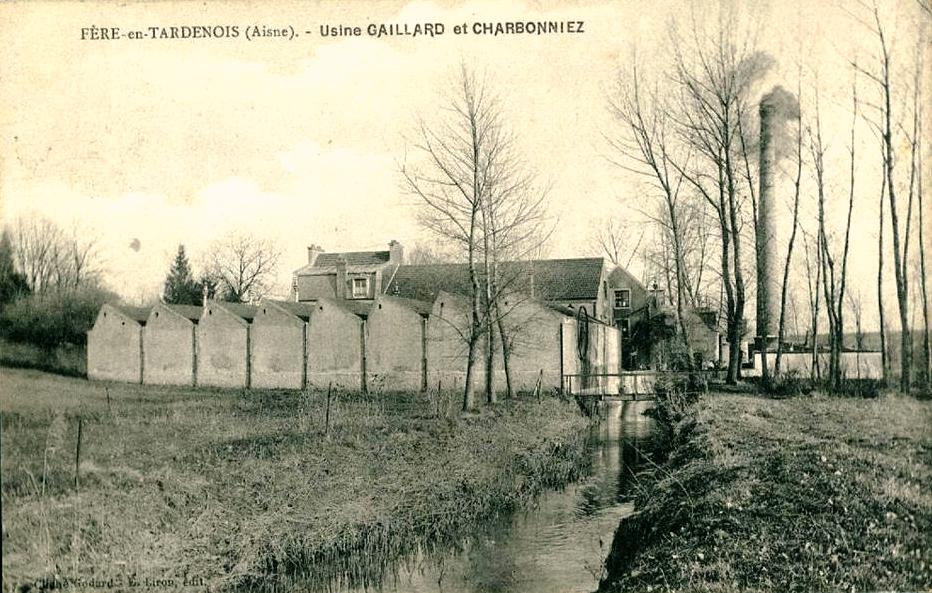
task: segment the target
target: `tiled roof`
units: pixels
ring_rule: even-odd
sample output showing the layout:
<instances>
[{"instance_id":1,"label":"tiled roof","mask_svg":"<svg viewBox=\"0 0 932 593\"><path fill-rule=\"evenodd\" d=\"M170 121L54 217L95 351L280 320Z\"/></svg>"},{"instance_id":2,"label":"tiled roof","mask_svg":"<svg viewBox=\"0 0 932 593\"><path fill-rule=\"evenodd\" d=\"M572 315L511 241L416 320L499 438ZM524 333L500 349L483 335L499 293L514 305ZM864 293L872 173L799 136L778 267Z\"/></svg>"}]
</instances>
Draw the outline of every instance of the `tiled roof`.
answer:
<instances>
[{"instance_id":1,"label":"tiled roof","mask_svg":"<svg viewBox=\"0 0 932 593\"><path fill-rule=\"evenodd\" d=\"M525 262L504 262L500 264L501 289L529 293L533 284L534 298L546 301L597 300L604 263L602 258L564 259L540 260ZM399 267L390 284L383 289L389 295L431 302L441 290L456 294L469 294L469 276L467 264L431 264L427 265L403 265Z\"/></svg>"},{"instance_id":2,"label":"tiled roof","mask_svg":"<svg viewBox=\"0 0 932 593\"><path fill-rule=\"evenodd\" d=\"M200 319L202 312L202 307L190 305L168 304L164 304L165 307L178 314L192 321L197 321Z\"/></svg>"},{"instance_id":3,"label":"tiled roof","mask_svg":"<svg viewBox=\"0 0 932 593\"><path fill-rule=\"evenodd\" d=\"M334 301L340 306L361 317L367 317L374 302L370 300L351 300L347 299L347 300Z\"/></svg>"},{"instance_id":4,"label":"tiled roof","mask_svg":"<svg viewBox=\"0 0 932 593\"><path fill-rule=\"evenodd\" d=\"M313 267L331 267L336 266L339 258L343 258L348 266L365 266L385 264L389 261L390 251L370 251L362 252L322 253L318 255L314 263Z\"/></svg>"},{"instance_id":5,"label":"tiled roof","mask_svg":"<svg viewBox=\"0 0 932 593\"><path fill-rule=\"evenodd\" d=\"M548 304L551 309L567 316L577 316L578 310L559 304Z\"/></svg>"},{"instance_id":6,"label":"tiled roof","mask_svg":"<svg viewBox=\"0 0 932 593\"><path fill-rule=\"evenodd\" d=\"M215 303L230 312L250 322L254 319L257 309L257 307L251 305L221 301L215 301Z\"/></svg>"},{"instance_id":7,"label":"tiled roof","mask_svg":"<svg viewBox=\"0 0 932 593\"><path fill-rule=\"evenodd\" d=\"M388 295L382 295L381 298L391 301L396 302L405 307L413 310L423 316L428 316L432 310L432 304L428 302Z\"/></svg>"},{"instance_id":8,"label":"tiled roof","mask_svg":"<svg viewBox=\"0 0 932 593\"><path fill-rule=\"evenodd\" d=\"M148 318L149 312L151 311L151 307L136 307L120 305L111 305L116 309L129 318L144 325Z\"/></svg>"},{"instance_id":9,"label":"tiled roof","mask_svg":"<svg viewBox=\"0 0 932 593\"><path fill-rule=\"evenodd\" d=\"M313 310L313 303L306 303L290 301L271 300L270 298L269 302L305 321L309 320Z\"/></svg>"},{"instance_id":10,"label":"tiled roof","mask_svg":"<svg viewBox=\"0 0 932 593\"><path fill-rule=\"evenodd\" d=\"M388 295L427 302L432 302L441 291L458 294L469 294L469 286L468 269L466 264L427 264L423 265L400 265L390 283L383 286L383 292Z\"/></svg>"}]
</instances>

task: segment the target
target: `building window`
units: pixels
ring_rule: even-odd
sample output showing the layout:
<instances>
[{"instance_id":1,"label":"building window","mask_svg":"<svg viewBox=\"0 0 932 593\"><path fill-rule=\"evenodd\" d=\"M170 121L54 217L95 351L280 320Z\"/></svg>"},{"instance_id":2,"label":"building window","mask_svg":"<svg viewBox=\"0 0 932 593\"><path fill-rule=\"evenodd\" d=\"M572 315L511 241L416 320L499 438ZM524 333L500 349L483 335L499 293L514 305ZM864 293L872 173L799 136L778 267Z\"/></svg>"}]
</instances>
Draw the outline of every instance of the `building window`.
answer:
<instances>
[{"instance_id":1,"label":"building window","mask_svg":"<svg viewBox=\"0 0 932 593\"><path fill-rule=\"evenodd\" d=\"M619 290L614 290L614 309L628 309L631 307L630 298L630 289L623 289Z\"/></svg>"},{"instance_id":2,"label":"building window","mask_svg":"<svg viewBox=\"0 0 932 593\"><path fill-rule=\"evenodd\" d=\"M623 339L628 339L630 336L630 320L626 318L619 321L619 325L621 333Z\"/></svg>"},{"instance_id":3,"label":"building window","mask_svg":"<svg viewBox=\"0 0 932 593\"><path fill-rule=\"evenodd\" d=\"M368 297L369 290L368 289L368 278L352 278L352 295L354 299L363 299Z\"/></svg>"}]
</instances>

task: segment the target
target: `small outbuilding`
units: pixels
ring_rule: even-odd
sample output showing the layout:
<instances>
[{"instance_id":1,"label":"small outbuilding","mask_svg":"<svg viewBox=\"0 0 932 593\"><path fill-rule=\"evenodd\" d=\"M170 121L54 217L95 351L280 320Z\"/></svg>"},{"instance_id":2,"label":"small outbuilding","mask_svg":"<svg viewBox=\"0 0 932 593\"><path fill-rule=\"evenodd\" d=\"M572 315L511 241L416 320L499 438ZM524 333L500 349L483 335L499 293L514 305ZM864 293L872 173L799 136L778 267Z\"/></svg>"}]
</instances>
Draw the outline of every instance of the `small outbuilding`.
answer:
<instances>
[{"instance_id":1,"label":"small outbuilding","mask_svg":"<svg viewBox=\"0 0 932 593\"><path fill-rule=\"evenodd\" d=\"M141 383L143 378L144 354L143 329L147 320L149 309L106 304L101 307L93 327L87 333L87 373L89 379Z\"/></svg>"},{"instance_id":2,"label":"small outbuilding","mask_svg":"<svg viewBox=\"0 0 932 593\"><path fill-rule=\"evenodd\" d=\"M143 382L147 384L196 385L197 349L197 328L202 312L202 307L197 306L160 303L151 309L143 331L144 353L144 365Z\"/></svg>"},{"instance_id":3,"label":"small outbuilding","mask_svg":"<svg viewBox=\"0 0 932 593\"><path fill-rule=\"evenodd\" d=\"M302 389L307 385L309 324L314 310L314 303L279 301L267 299L262 301L258 307L251 329L252 361L252 386L258 388L275 388Z\"/></svg>"},{"instance_id":4,"label":"small outbuilding","mask_svg":"<svg viewBox=\"0 0 932 593\"><path fill-rule=\"evenodd\" d=\"M372 305L366 321L366 362L367 386L371 389L382 387L392 390L424 390L427 385L427 342L428 320L432 306L425 302L404 298L382 295Z\"/></svg>"},{"instance_id":5,"label":"small outbuilding","mask_svg":"<svg viewBox=\"0 0 932 593\"><path fill-rule=\"evenodd\" d=\"M209 300L203 308L197 331L196 366L197 385L237 388L251 388L250 359L250 330L257 308L250 305Z\"/></svg>"},{"instance_id":6,"label":"small outbuilding","mask_svg":"<svg viewBox=\"0 0 932 593\"><path fill-rule=\"evenodd\" d=\"M369 308L356 305L356 313L341 302L327 298L321 298L316 301L307 303L312 308L307 339L308 345L307 386L323 389L331 385L347 389L358 389L365 388L365 373L364 318Z\"/></svg>"}]
</instances>

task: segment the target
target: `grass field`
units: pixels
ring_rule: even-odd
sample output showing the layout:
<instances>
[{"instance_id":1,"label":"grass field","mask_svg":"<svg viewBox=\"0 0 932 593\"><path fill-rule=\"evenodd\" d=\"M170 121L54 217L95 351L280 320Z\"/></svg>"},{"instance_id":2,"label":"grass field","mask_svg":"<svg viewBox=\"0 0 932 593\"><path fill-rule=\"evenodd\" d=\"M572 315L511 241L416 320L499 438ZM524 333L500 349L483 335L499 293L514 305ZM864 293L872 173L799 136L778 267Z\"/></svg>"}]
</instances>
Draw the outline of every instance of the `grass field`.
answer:
<instances>
[{"instance_id":1,"label":"grass field","mask_svg":"<svg viewBox=\"0 0 932 593\"><path fill-rule=\"evenodd\" d=\"M327 579L336 567L361 577L377 570L382 562L417 545L443 542L484 518L528 502L541 488L574 478L582 468L585 422L572 402L545 399L542 403L513 401L466 416L459 415L455 394L334 394L331 430L325 435L326 395L321 393L220 391L96 383L25 370L2 369L0 379L2 429L3 589L40 578L124 583L156 579L230 587L275 584L282 575ZM79 483L74 485L78 424L82 432Z\"/></svg>"},{"instance_id":2,"label":"grass field","mask_svg":"<svg viewBox=\"0 0 932 593\"><path fill-rule=\"evenodd\" d=\"M603 591L922 591L932 588L932 404L890 395L876 399L832 399L820 396L775 400L738 395L713 395L703 398L675 431L669 460L648 478L636 501L641 513L622 523L614 541Z\"/></svg>"}]
</instances>

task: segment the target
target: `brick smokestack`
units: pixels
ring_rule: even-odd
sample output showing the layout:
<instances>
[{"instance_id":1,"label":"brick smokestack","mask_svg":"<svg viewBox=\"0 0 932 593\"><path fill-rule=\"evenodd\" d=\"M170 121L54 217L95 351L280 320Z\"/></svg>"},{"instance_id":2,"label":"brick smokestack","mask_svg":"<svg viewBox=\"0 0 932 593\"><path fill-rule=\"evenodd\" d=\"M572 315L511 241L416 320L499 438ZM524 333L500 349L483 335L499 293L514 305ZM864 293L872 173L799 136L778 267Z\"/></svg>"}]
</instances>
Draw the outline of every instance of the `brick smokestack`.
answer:
<instances>
[{"instance_id":1,"label":"brick smokestack","mask_svg":"<svg viewBox=\"0 0 932 593\"><path fill-rule=\"evenodd\" d=\"M756 242L757 266L757 315L756 322L759 347L774 347L778 332L782 277L777 240L777 225L775 183L780 155L780 147L786 137L786 121L799 118L799 107L796 97L778 85L762 98L759 106L760 124L760 180Z\"/></svg>"}]
</instances>

